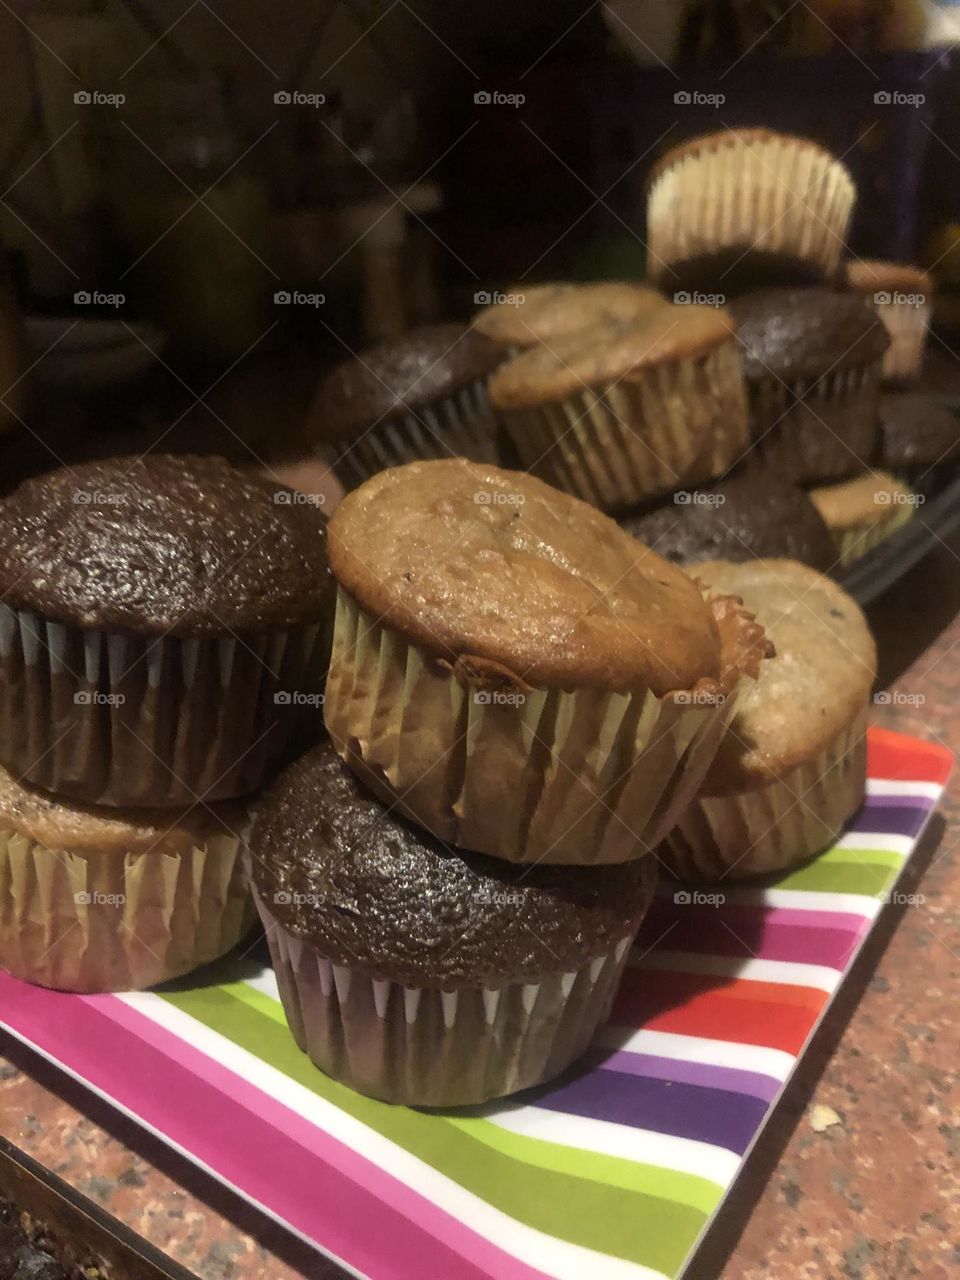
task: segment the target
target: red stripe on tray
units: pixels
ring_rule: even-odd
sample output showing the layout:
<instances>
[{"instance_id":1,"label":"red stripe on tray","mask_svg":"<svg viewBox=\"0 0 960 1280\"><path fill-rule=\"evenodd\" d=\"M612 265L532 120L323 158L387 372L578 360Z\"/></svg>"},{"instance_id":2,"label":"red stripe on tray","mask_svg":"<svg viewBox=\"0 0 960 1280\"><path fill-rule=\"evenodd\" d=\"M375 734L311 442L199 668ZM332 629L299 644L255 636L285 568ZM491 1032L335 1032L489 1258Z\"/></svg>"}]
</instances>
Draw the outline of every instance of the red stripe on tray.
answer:
<instances>
[{"instance_id":1,"label":"red stripe on tray","mask_svg":"<svg viewBox=\"0 0 960 1280\"><path fill-rule=\"evenodd\" d=\"M954 758L949 750L937 744L926 742L877 727L871 727L868 732L868 777L878 780L917 781L946 784L952 770Z\"/></svg>"},{"instance_id":2,"label":"red stripe on tray","mask_svg":"<svg viewBox=\"0 0 960 1280\"><path fill-rule=\"evenodd\" d=\"M628 971L628 977L617 996L610 1019L612 1024L773 1048L795 1055L799 1053L829 997L825 992L805 987L740 979L728 979L712 975L647 969Z\"/></svg>"}]
</instances>

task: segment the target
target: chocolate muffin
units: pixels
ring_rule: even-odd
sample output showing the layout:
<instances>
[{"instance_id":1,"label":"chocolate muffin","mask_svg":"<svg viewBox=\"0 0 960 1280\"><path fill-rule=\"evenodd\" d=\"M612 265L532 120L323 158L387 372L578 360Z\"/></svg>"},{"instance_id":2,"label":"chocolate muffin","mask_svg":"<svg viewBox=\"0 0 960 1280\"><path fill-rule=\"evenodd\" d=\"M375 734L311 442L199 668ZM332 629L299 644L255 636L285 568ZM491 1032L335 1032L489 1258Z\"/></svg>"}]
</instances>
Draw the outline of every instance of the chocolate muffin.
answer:
<instances>
[{"instance_id":1,"label":"chocolate muffin","mask_svg":"<svg viewBox=\"0 0 960 1280\"><path fill-rule=\"evenodd\" d=\"M446 1106L476 1103L549 1080L581 1054L608 1013L631 943L652 896L657 864L650 858L602 871L542 865L524 868L445 845L387 810L365 790L329 745L322 745L291 766L266 795L250 839L252 879L293 1037L320 1069L366 1094L407 1105Z\"/></svg>"},{"instance_id":2,"label":"chocolate muffin","mask_svg":"<svg viewBox=\"0 0 960 1280\"><path fill-rule=\"evenodd\" d=\"M738 707L699 794L661 848L660 854L682 879L714 881L780 871L806 860L833 842L864 799L866 773L866 727L870 694L876 674L876 649L867 624L857 605L837 584L795 561L771 559L739 564L711 562L698 565L695 573L715 590L737 593L768 630L776 651Z\"/></svg>"},{"instance_id":3,"label":"chocolate muffin","mask_svg":"<svg viewBox=\"0 0 960 1280\"><path fill-rule=\"evenodd\" d=\"M585 329L641 319L652 310L670 306L667 299L655 289L639 283L617 282L599 282L586 284L566 283L519 287L508 292L503 300L483 307L473 318L473 328L501 346L511 355L542 343L549 346Z\"/></svg>"},{"instance_id":4,"label":"chocolate muffin","mask_svg":"<svg viewBox=\"0 0 960 1280\"><path fill-rule=\"evenodd\" d=\"M728 297L763 285L816 283L835 278L855 198L854 182L841 162L812 141L759 128L725 129L686 141L671 149L654 166L650 175L647 208L648 273L667 294L679 290L721 291Z\"/></svg>"},{"instance_id":5,"label":"chocolate muffin","mask_svg":"<svg viewBox=\"0 0 960 1280\"><path fill-rule=\"evenodd\" d=\"M907 393L887 392L881 396L879 408L880 438L879 460L883 468L896 474L911 476L922 474L941 464L954 462L960 455L960 415L933 396Z\"/></svg>"},{"instance_id":6,"label":"chocolate muffin","mask_svg":"<svg viewBox=\"0 0 960 1280\"><path fill-rule=\"evenodd\" d=\"M481 462L497 461L496 433L486 391L487 379L503 358L503 348L477 331L456 323L417 327L401 337L380 344L339 365L323 378L315 396L309 422L316 442L328 447L334 471L345 487L352 488L383 468L418 459L462 456Z\"/></svg>"},{"instance_id":7,"label":"chocolate muffin","mask_svg":"<svg viewBox=\"0 0 960 1280\"><path fill-rule=\"evenodd\" d=\"M777 288L759 291L735 300L730 307L736 321L750 403L752 446L748 458L763 462L788 479L801 483L814 483L842 478L869 465L877 441L877 409L883 355L889 344L888 333L873 308L856 295L822 288L798 289Z\"/></svg>"},{"instance_id":8,"label":"chocolate muffin","mask_svg":"<svg viewBox=\"0 0 960 1280\"><path fill-rule=\"evenodd\" d=\"M837 549L823 518L804 491L772 473L757 469L725 480L701 490L676 493L672 502L654 511L622 517L619 521L622 528L674 564L687 565L707 559L738 562L760 557L780 557L798 560L826 574L837 564Z\"/></svg>"},{"instance_id":9,"label":"chocolate muffin","mask_svg":"<svg viewBox=\"0 0 960 1280\"><path fill-rule=\"evenodd\" d=\"M321 726L319 708L328 661L334 597L326 552L325 519L307 495L300 495L218 458L155 456L112 459L66 468L28 480L0 502L0 760L16 777L87 803L163 807L246 794L258 786Z\"/></svg>"},{"instance_id":10,"label":"chocolate muffin","mask_svg":"<svg viewBox=\"0 0 960 1280\"><path fill-rule=\"evenodd\" d=\"M141 989L179 976L226 953L249 931L255 916L241 860L241 833L249 822L245 806L236 802L196 806L190 811L104 809L74 804L17 782L6 770L0 769L0 966L21 980L61 990L96 992Z\"/></svg>"},{"instance_id":11,"label":"chocolate muffin","mask_svg":"<svg viewBox=\"0 0 960 1280\"><path fill-rule=\"evenodd\" d=\"M325 722L336 747L375 792L444 841L519 862L619 862L642 856L696 788L729 710L729 697L745 674L754 673L764 648L761 630L729 598L706 599L692 579L641 545L594 508L527 475L456 461L409 464L380 474L346 497L330 525L331 562L339 584L337 621L325 707Z\"/></svg>"},{"instance_id":12,"label":"chocolate muffin","mask_svg":"<svg viewBox=\"0 0 960 1280\"><path fill-rule=\"evenodd\" d=\"M748 422L742 371L730 316L720 308L691 305L659 305L633 320L600 324L527 350L502 366L490 381L491 402L525 467L544 480L606 510L628 507L684 485L707 481L725 472L748 444Z\"/></svg>"}]
</instances>

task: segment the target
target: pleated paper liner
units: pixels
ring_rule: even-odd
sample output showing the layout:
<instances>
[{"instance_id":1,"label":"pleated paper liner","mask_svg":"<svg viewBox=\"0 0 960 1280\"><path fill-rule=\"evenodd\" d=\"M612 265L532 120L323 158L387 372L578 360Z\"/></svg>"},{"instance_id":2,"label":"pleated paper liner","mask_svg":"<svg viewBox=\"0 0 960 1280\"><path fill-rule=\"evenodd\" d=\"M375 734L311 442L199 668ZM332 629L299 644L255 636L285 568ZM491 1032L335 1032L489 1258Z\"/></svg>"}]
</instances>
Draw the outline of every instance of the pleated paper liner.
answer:
<instances>
[{"instance_id":1,"label":"pleated paper liner","mask_svg":"<svg viewBox=\"0 0 960 1280\"><path fill-rule=\"evenodd\" d=\"M772 261L806 263L815 275L830 277L838 270L855 195L851 179L839 161L801 140L783 137L757 138L738 145L721 133L716 146L681 156L655 179L648 196L648 267L651 278L672 281L671 266L721 255L735 263L740 254L761 253ZM722 287L723 281L703 279L700 287Z\"/></svg>"},{"instance_id":2,"label":"pleated paper liner","mask_svg":"<svg viewBox=\"0 0 960 1280\"><path fill-rule=\"evenodd\" d=\"M917 510L913 502L900 502L891 504L886 510L882 519L844 529L832 529L831 533L838 547L840 566L846 567L852 564L899 529L911 519Z\"/></svg>"},{"instance_id":3,"label":"pleated paper liner","mask_svg":"<svg viewBox=\"0 0 960 1280\"><path fill-rule=\"evenodd\" d=\"M526 469L552 485L607 510L634 505L646 499L715 478L729 468L748 445L747 409L739 353L731 340L704 357L653 368L600 388L583 388L564 400L500 411L499 416Z\"/></svg>"},{"instance_id":4,"label":"pleated paper liner","mask_svg":"<svg viewBox=\"0 0 960 1280\"><path fill-rule=\"evenodd\" d=\"M917 305L892 302L875 304L878 315L884 324L890 337L890 344L883 358L883 378L886 383L899 384L914 382L920 375L932 309L928 302Z\"/></svg>"},{"instance_id":5,"label":"pleated paper liner","mask_svg":"<svg viewBox=\"0 0 960 1280\"><path fill-rule=\"evenodd\" d=\"M775 469L781 476L797 483L815 483L842 478L870 466L876 450L879 430L878 408L882 363L878 361L830 373L819 379L786 383L773 375L748 383L752 442L747 459Z\"/></svg>"},{"instance_id":6,"label":"pleated paper liner","mask_svg":"<svg viewBox=\"0 0 960 1280\"><path fill-rule=\"evenodd\" d=\"M658 857L683 881L694 883L732 881L784 870L806 861L838 838L847 822L863 802L866 782L866 710L816 758L789 771L783 778L753 789L725 796L701 796L684 814L658 850Z\"/></svg>"},{"instance_id":7,"label":"pleated paper liner","mask_svg":"<svg viewBox=\"0 0 960 1280\"><path fill-rule=\"evenodd\" d=\"M476 380L446 398L418 410L389 416L374 425L355 441L331 444L334 472L347 489L355 488L379 471L413 461L461 456L475 462L495 464L499 461L495 420L490 407L485 380Z\"/></svg>"},{"instance_id":8,"label":"pleated paper liner","mask_svg":"<svg viewBox=\"0 0 960 1280\"><path fill-rule=\"evenodd\" d=\"M659 698L651 693L621 694L591 690L528 689L524 692L484 689L450 670L363 611L346 591L340 589L325 707L326 726L339 753L381 799L446 842L516 862L595 864L622 862L643 855L664 835L701 783L732 713L744 671L756 675L762 629L727 598L711 602L718 616L727 607L723 663L731 671L726 693L718 697L692 692Z\"/></svg>"},{"instance_id":9,"label":"pleated paper liner","mask_svg":"<svg viewBox=\"0 0 960 1280\"><path fill-rule=\"evenodd\" d=\"M321 1071L365 1094L390 1102L427 1107L467 1105L506 1095L551 1079L582 1055L609 1011L625 965L633 933L577 971L547 975L541 981L507 983L498 988L470 987L447 991L412 987L376 978L325 958L320 951L283 929L258 894L257 903L266 933L286 1017L295 1041ZM656 869L651 859L651 894Z\"/></svg>"},{"instance_id":10,"label":"pleated paper liner","mask_svg":"<svg viewBox=\"0 0 960 1280\"><path fill-rule=\"evenodd\" d=\"M267 634L191 639L113 634L48 622L28 611L15 611L0 603L0 759L17 777L59 795L89 803L138 807L186 807L199 798L218 799L249 794L291 756L302 739L316 738L330 646L329 623L313 624Z\"/></svg>"},{"instance_id":11,"label":"pleated paper liner","mask_svg":"<svg viewBox=\"0 0 960 1280\"><path fill-rule=\"evenodd\" d=\"M240 855L240 840L233 834L219 833L197 846L145 852L52 850L7 827L0 827L0 966L14 976L34 984L67 991L98 992L141 989L172 979L223 956L248 933L256 917Z\"/></svg>"}]
</instances>

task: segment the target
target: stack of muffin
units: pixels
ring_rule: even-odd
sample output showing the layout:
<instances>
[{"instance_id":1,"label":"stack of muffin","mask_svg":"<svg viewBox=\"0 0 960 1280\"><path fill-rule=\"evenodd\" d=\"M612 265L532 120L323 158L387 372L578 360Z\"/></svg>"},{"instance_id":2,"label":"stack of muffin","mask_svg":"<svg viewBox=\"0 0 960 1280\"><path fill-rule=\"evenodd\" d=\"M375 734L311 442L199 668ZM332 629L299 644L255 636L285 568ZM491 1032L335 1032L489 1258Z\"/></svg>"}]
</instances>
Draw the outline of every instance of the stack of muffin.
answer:
<instances>
[{"instance_id":1,"label":"stack of muffin","mask_svg":"<svg viewBox=\"0 0 960 1280\"><path fill-rule=\"evenodd\" d=\"M56 988L84 992L139 988L171 978L224 954L251 928L253 913L241 857L248 798L317 732L330 643L333 595L325 548L325 521L314 505L214 458L121 458L63 469L26 482L0 503L0 961L15 976Z\"/></svg>"}]
</instances>

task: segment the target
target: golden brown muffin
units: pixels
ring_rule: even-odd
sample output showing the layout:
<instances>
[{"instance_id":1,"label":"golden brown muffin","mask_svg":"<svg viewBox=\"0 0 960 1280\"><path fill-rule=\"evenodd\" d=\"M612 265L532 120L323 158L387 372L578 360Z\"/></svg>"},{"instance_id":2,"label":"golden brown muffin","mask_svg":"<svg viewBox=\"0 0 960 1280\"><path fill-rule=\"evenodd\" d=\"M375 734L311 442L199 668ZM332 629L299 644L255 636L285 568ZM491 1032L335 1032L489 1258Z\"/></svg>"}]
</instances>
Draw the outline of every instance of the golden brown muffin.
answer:
<instances>
[{"instance_id":1,"label":"golden brown muffin","mask_svg":"<svg viewBox=\"0 0 960 1280\"><path fill-rule=\"evenodd\" d=\"M729 314L721 308L692 305L660 306L637 320L599 325L520 354L499 369L490 384L491 402L526 467L552 484L607 510L634 505L656 495L714 478L731 465L747 444L747 414L741 363Z\"/></svg>"},{"instance_id":2,"label":"golden brown muffin","mask_svg":"<svg viewBox=\"0 0 960 1280\"><path fill-rule=\"evenodd\" d=\"M813 489L809 495L831 532L837 545L842 565L847 565L857 559L898 529L914 515L923 495L916 495L890 475L880 471L869 471L842 483Z\"/></svg>"},{"instance_id":3,"label":"golden brown muffin","mask_svg":"<svg viewBox=\"0 0 960 1280\"><path fill-rule=\"evenodd\" d=\"M837 271L855 196L853 181L841 162L810 140L759 129L725 129L689 140L667 152L651 171L647 208L649 276L668 293L678 289L722 290L728 297L767 284L808 284L832 279Z\"/></svg>"},{"instance_id":4,"label":"golden brown muffin","mask_svg":"<svg viewBox=\"0 0 960 1280\"><path fill-rule=\"evenodd\" d=\"M642 319L649 311L670 305L657 290L646 285L626 282L599 282L590 284L562 283L532 286L519 286L506 294L506 300L486 305L475 315L472 324L478 332L515 352L543 343L551 346L577 332L594 326Z\"/></svg>"},{"instance_id":5,"label":"golden brown muffin","mask_svg":"<svg viewBox=\"0 0 960 1280\"><path fill-rule=\"evenodd\" d=\"M763 559L742 563L706 562L691 570L713 590L735 593L762 623L775 648L775 657L762 665L758 680L744 695L694 804L683 816L663 848L668 861L683 879L722 879L778 870L806 859L830 843L862 801L866 776L865 735L867 706L876 671L876 648L860 608L835 582L791 560Z\"/></svg>"},{"instance_id":6,"label":"golden brown muffin","mask_svg":"<svg viewBox=\"0 0 960 1280\"><path fill-rule=\"evenodd\" d=\"M885 382L898 384L914 381L919 375L932 312L933 294L933 279L925 270L907 264L874 260L857 260L847 264L847 281L850 288L863 296L874 305L890 336L890 345L884 357L883 373Z\"/></svg>"},{"instance_id":7,"label":"golden brown muffin","mask_svg":"<svg viewBox=\"0 0 960 1280\"><path fill-rule=\"evenodd\" d=\"M252 925L253 911L241 863L240 837L248 821L246 806L231 801L187 811L100 809L63 800L22 784L0 768L0 965L21 979L53 988L91 992L142 988L181 975L224 954L242 938Z\"/></svg>"},{"instance_id":8,"label":"golden brown muffin","mask_svg":"<svg viewBox=\"0 0 960 1280\"><path fill-rule=\"evenodd\" d=\"M325 721L337 748L374 790L443 840L517 861L625 861L649 849L649 832L671 822L692 778L705 769L731 695L744 673L754 672L765 647L761 631L735 603L723 598L706 600L688 576L633 540L600 512L530 476L458 461L413 464L380 474L345 499L331 525L332 558L339 588L335 649L325 701Z\"/></svg>"}]
</instances>

